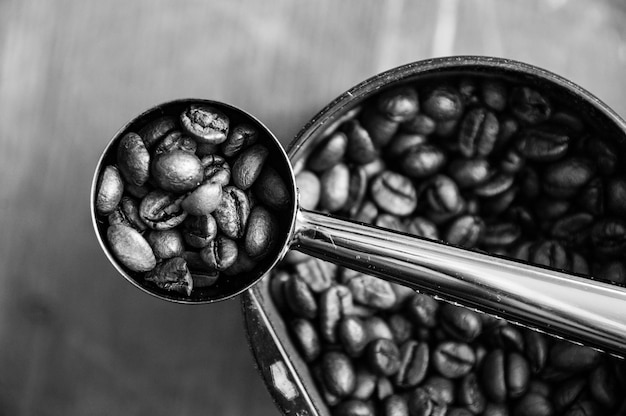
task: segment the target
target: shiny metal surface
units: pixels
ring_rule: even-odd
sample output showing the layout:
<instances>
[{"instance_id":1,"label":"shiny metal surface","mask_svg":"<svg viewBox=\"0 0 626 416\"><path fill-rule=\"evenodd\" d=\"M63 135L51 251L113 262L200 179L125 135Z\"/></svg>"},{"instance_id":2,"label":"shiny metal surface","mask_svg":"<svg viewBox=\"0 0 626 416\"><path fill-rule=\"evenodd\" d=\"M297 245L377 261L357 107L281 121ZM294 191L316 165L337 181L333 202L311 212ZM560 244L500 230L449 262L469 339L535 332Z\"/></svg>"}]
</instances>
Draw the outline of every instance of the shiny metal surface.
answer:
<instances>
[{"instance_id":1,"label":"shiny metal surface","mask_svg":"<svg viewBox=\"0 0 626 416\"><path fill-rule=\"evenodd\" d=\"M432 294L442 299L456 303L543 331L591 346L619 356L626 355L626 289L554 270L460 248L451 245L345 220L314 212L299 210L292 247L305 253Z\"/></svg>"}]
</instances>

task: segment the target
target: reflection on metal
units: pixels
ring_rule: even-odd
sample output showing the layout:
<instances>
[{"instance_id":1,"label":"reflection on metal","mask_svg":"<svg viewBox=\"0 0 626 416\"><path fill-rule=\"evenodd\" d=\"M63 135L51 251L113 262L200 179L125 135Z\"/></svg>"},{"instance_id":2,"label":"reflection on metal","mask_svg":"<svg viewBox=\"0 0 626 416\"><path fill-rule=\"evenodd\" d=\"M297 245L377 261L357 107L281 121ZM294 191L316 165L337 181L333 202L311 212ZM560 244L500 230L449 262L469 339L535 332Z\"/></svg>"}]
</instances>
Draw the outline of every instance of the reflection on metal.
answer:
<instances>
[{"instance_id":1,"label":"reflection on metal","mask_svg":"<svg viewBox=\"0 0 626 416\"><path fill-rule=\"evenodd\" d=\"M270 370L273 384L277 391L284 397L288 400L292 400L298 396L298 392L296 387L294 383L290 380L287 369L283 361L277 361L270 365Z\"/></svg>"}]
</instances>

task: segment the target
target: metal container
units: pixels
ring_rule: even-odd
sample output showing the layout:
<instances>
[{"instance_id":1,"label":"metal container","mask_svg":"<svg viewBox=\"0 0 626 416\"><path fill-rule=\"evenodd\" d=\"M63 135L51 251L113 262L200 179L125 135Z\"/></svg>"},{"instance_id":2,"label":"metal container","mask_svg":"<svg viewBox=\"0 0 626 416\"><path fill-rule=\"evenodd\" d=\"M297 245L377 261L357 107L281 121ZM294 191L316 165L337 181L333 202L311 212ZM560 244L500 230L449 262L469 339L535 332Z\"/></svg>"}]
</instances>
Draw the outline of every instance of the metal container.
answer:
<instances>
[{"instance_id":1,"label":"metal container","mask_svg":"<svg viewBox=\"0 0 626 416\"><path fill-rule=\"evenodd\" d=\"M402 66L379 74L355 86L331 102L308 122L298 134L288 149L288 155L297 172L307 156L324 137L369 98L390 87L406 83L414 83L420 85L450 77L474 76L491 77L524 84L549 94L552 99L564 103L597 131L609 137L613 137L622 155L626 148L626 123L612 110L589 92L569 81L548 71L520 62L497 58L468 56L460 56L421 61ZM250 346L260 372L276 405L284 414L307 415L329 415L330 411L314 382L308 367L291 341L284 321L270 297L268 285L269 280L267 275L256 286L244 293L242 300L243 313Z\"/></svg>"}]
</instances>

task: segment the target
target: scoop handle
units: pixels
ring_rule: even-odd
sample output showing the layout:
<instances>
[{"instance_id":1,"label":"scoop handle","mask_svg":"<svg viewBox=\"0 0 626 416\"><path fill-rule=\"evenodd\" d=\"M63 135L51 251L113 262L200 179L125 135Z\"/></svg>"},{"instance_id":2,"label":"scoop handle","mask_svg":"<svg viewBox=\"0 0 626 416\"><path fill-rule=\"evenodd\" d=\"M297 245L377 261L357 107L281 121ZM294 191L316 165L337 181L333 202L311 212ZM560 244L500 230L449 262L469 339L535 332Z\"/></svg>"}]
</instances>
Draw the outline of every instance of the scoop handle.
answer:
<instances>
[{"instance_id":1,"label":"scoop handle","mask_svg":"<svg viewBox=\"0 0 626 416\"><path fill-rule=\"evenodd\" d=\"M475 309L544 332L600 349L617 356L626 356L626 289L592 279L493 255L461 248L443 243L324 214L300 209L297 214L295 231L290 247L310 255L436 296L441 299Z\"/></svg>"}]
</instances>

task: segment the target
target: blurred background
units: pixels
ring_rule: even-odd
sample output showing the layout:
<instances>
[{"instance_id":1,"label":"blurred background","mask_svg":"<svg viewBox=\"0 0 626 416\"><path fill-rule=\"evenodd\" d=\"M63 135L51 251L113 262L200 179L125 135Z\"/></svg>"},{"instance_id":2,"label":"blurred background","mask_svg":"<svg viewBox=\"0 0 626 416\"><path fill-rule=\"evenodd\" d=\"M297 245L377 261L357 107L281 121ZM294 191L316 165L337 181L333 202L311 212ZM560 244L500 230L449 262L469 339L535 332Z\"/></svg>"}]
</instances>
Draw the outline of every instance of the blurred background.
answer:
<instances>
[{"instance_id":1,"label":"blurred background","mask_svg":"<svg viewBox=\"0 0 626 416\"><path fill-rule=\"evenodd\" d=\"M226 415L269 415L278 413L257 372L244 334L239 299L212 306L186 306L169 304L142 293L117 275L98 246L89 217L89 193L94 168L102 150L119 127L149 106L183 96L227 101L256 115L287 145L303 124L332 99L359 82L382 71L409 62L437 56L471 54L507 57L534 64L569 78L602 99L622 116L626 116L626 5L624 0L393 0L382 2L357 0L304 2L223 0L219 1L112 0L96 2L73 0L0 0L0 415Z\"/></svg>"}]
</instances>

